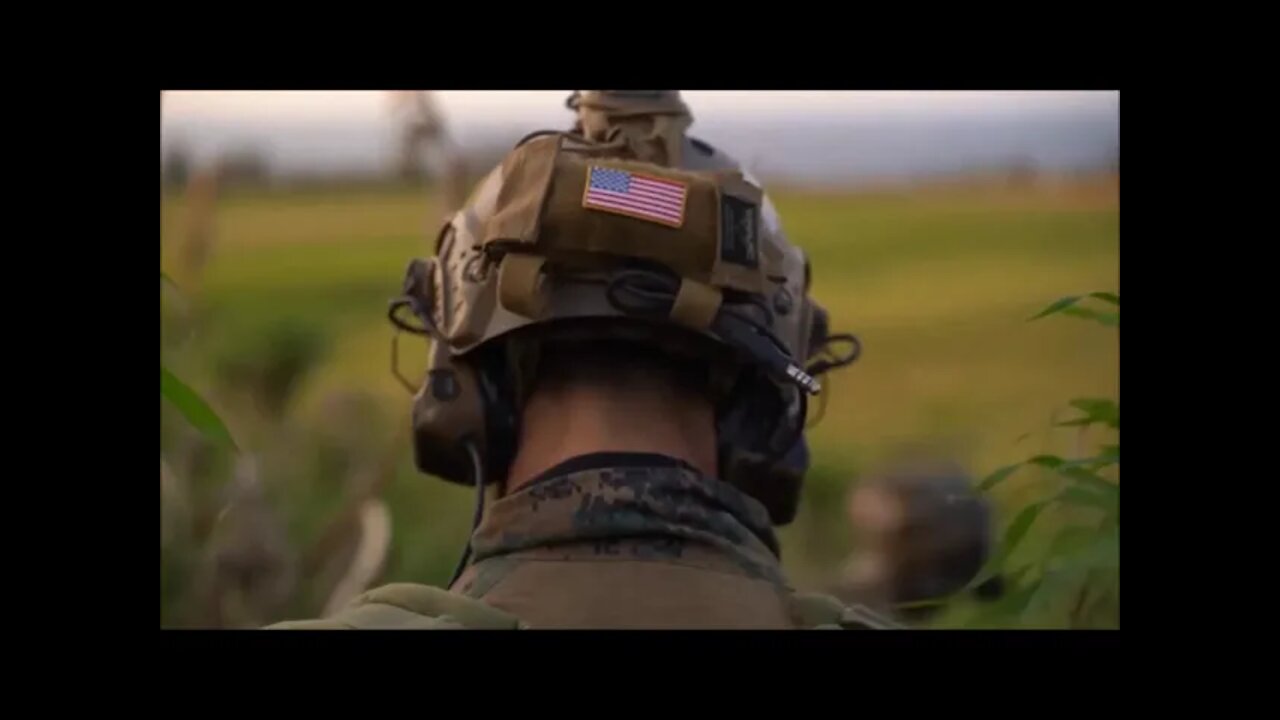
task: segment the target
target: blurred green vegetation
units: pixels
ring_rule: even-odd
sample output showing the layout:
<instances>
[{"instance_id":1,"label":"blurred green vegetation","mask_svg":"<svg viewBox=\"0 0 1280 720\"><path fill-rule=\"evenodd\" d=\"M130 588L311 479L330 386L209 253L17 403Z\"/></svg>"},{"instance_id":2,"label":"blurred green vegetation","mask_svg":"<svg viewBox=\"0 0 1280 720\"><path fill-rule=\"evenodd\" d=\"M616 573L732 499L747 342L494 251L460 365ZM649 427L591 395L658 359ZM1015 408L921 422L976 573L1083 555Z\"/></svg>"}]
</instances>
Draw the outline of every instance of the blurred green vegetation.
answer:
<instances>
[{"instance_id":1,"label":"blurred green vegetation","mask_svg":"<svg viewBox=\"0 0 1280 720\"><path fill-rule=\"evenodd\" d=\"M976 183L892 191L835 193L771 190L788 235L813 259L815 298L831 312L832 330L858 333L864 353L852 367L823 379L830 386L825 415L809 435L815 463L798 520L781 531L785 568L797 587L825 590L835 579L852 546L846 510L848 492L857 479L910 448L927 447L963 464L978 479L1003 465L1037 454L1073 455L1084 438L1078 428L1053 428L1053 422L1072 416L1067 399L1118 395L1118 336L1083 322L1026 322L1055 298L1091 290L1118 291L1118 188L1114 177L1039 184ZM216 242L202 272L183 266L181 249L191 217L181 194L162 197L162 269L182 290L162 292L162 363L211 402L243 450L253 455L266 501L287 529L287 545L305 579L305 557L369 482L388 503L393 531L390 558L379 580L445 583L466 537L473 502L470 490L422 477L413 467L408 442L410 397L389 371L391 330L384 313L410 258L429 254L439 214L431 198L418 189L337 191L238 190L223 194L212 221ZM168 626L212 623L201 588L219 511L234 487L235 461L162 402L162 496L161 623ZM319 612L323 593L303 586L267 613L216 622L252 624ZM1014 476L993 491L1003 523L1037 495L1035 472ZM426 368L426 346L402 337L401 368ZM1054 537L1051 527L1034 526L1020 549L1031 553ZM1019 626L1015 613L987 624Z\"/></svg>"}]
</instances>

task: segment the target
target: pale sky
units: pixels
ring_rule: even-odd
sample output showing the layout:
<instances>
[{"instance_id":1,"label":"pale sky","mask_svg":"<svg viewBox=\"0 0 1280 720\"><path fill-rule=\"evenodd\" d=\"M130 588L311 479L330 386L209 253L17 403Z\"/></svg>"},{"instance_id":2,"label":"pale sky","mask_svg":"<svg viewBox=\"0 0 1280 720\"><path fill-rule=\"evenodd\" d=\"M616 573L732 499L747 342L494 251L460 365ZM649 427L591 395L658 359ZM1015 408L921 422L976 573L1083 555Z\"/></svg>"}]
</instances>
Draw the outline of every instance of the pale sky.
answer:
<instances>
[{"instance_id":1,"label":"pale sky","mask_svg":"<svg viewBox=\"0 0 1280 720\"><path fill-rule=\"evenodd\" d=\"M811 177L906 174L1005 162L1012 156L1054 167L1093 166L1113 156L1118 142L1119 92L969 91L685 91L682 95L694 114L694 132L710 134L716 146L740 158L755 172ZM200 163L236 149L263 153L279 173L373 171L389 166L396 152L395 113L389 92L362 91L168 91L162 99L161 150L177 142ZM437 99L454 141L472 150L496 147L532 130L567 126L572 116L564 103L570 91L445 91L438 91Z\"/></svg>"},{"instance_id":2,"label":"pale sky","mask_svg":"<svg viewBox=\"0 0 1280 720\"><path fill-rule=\"evenodd\" d=\"M1118 106L1119 92L1031 91L685 91L683 95L697 117L721 117L740 113L761 116L802 112L806 114L850 116L906 112L938 114L996 113L1034 111L1066 111ZM387 93L380 91L166 91L163 108L165 120L276 120L292 122L373 119L386 117L389 107ZM529 120L562 120L566 112L563 103L570 91L448 91L437 91L446 119L461 122L517 115Z\"/></svg>"}]
</instances>

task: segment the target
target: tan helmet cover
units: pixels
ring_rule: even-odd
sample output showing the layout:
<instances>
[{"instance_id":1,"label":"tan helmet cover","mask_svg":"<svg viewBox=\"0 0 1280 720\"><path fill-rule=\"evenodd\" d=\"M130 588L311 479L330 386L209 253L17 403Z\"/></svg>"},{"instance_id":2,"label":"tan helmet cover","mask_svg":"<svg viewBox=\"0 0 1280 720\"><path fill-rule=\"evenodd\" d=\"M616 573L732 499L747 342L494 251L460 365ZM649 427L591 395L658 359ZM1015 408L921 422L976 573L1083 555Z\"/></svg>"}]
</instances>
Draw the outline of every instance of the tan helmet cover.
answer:
<instances>
[{"instance_id":1,"label":"tan helmet cover","mask_svg":"<svg viewBox=\"0 0 1280 720\"><path fill-rule=\"evenodd\" d=\"M584 137L595 142L624 144L637 159L671 166L681 166L685 133L694 118L677 91L633 91L587 90L576 92L570 99L570 106L578 113L578 128Z\"/></svg>"},{"instance_id":2,"label":"tan helmet cover","mask_svg":"<svg viewBox=\"0 0 1280 720\"><path fill-rule=\"evenodd\" d=\"M684 279L671 321L704 332L727 290L761 295L776 315L772 332L793 358L806 359L811 313L803 253L761 220L762 190L737 171L690 171L611 157L593 157L590 146L560 135L533 139L517 148L484 180L468 205L454 216L440 239L436 259L434 319L455 355L463 355L481 344L528 325L570 318L625 316L608 302L599 286L564 281L600 277L629 258L661 263ZM585 190L591 173L602 168L669 182L684 188L684 203L678 221L667 222L592 206Z\"/></svg>"}]
</instances>

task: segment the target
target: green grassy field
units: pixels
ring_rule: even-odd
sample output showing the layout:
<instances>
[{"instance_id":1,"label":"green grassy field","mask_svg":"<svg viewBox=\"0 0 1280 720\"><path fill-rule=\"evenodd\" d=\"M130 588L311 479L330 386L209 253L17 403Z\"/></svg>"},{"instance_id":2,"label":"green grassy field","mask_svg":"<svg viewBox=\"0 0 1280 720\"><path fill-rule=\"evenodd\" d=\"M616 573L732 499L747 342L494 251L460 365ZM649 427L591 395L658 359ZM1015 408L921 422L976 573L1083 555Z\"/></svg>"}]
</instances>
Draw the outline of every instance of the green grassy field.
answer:
<instances>
[{"instance_id":1,"label":"green grassy field","mask_svg":"<svg viewBox=\"0 0 1280 720\"><path fill-rule=\"evenodd\" d=\"M1027 317L1062 295L1118 290L1118 188L1112 178L1037 188L976 185L877 193L773 192L787 234L813 258L815 298L831 312L833 330L855 332L864 343L861 360L833 377L824 418L810 434L816 465L800 518L782 532L785 566L798 586L821 587L830 581L851 546L842 510L851 484L900 453L924 446L960 462L977 476L1039 452L1069 453L1075 435L1049 431L1052 418L1071 397L1118 395L1118 334L1070 317L1027 323ZM165 362L213 400L245 447L263 456L264 474L294 543L305 547L342 503L341 472L323 464L346 420L357 416L364 443L398 459L387 491L394 522L393 556L384 580L444 581L464 540L470 513L470 492L415 474L404 433L411 399L389 372L391 328L385 319L386 301L397 293L406 262L427 254L436 230L436 208L420 191L232 192L218 204L216 249L200 282L184 276L176 257L186 213L181 196L162 200L162 265L189 293L196 330L183 344L166 339ZM264 422L253 400L226 370L242 355L256 354L283 328L311 338L321 355L290 398L280 422ZM198 555L198 532L185 549L165 550L162 573L162 621L178 617L186 561ZM401 364L414 374L425 366L426 348L406 337L401 344ZM334 415L334 398L355 393L368 396L358 415ZM181 423L171 411L163 410L162 450L180 438ZM1024 499L1025 487L1013 482L996 499L1005 510ZM215 474L194 492L211 502L220 484Z\"/></svg>"}]
</instances>

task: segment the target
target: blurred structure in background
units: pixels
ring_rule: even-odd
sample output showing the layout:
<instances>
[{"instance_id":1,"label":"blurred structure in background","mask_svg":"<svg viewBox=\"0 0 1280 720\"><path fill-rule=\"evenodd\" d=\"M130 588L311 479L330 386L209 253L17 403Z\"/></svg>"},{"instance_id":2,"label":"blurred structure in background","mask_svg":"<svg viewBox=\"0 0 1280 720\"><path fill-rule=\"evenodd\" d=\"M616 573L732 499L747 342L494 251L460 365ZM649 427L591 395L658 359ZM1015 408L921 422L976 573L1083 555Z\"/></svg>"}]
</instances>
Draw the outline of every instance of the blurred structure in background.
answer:
<instances>
[{"instance_id":1,"label":"blurred structure in background","mask_svg":"<svg viewBox=\"0 0 1280 720\"><path fill-rule=\"evenodd\" d=\"M362 393L335 393L325 397L321 423L317 430L346 459L342 486L343 498L338 510L326 524L306 553L304 571L314 595L323 601L322 615L336 611L382 578L390 554L393 528L390 509L383 497L400 459L407 432L398 428L386 437L377 437L386 430L380 424L370 425L367 418L378 410L370 397Z\"/></svg>"},{"instance_id":2,"label":"blurred structure in background","mask_svg":"<svg viewBox=\"0 0 1280 720\"><path fill-rule=\"evenodd\" d=\"M268 500L253 455L239 457L231 485L225 489L224 504L215 521L193 588L197 600L192 604L201 611L195 624L208 627L249 627L261 625L287 608L297 581L296 556L276 511Z\"/></svg>"},{"instance_id":3,"label":"blurred structure in background","mask_svg":"<svg viewBox=\"0 0 1280 720\"><path fill-rule=\"evenodd\" d=\"M467 165L463 155L451 136L433 91L390 91L392 113L400 134L399 149L399 174L402 179L412 181L425 177L442 190L442 216L449 216L465 202L468 180Z\"/></svg>"},{"instance_id":4,"label":"blurred structure in background","mask_svg":"<svg viewBox=\"0 0 1280 720\"><path fill-rule=\"evenodd\" d=\"M178 276L190 294L197 296L203 272L212 254L216 238L216 218L221 170L220 163L215 163L208 167L196 169L185 177L186 206L184 242L181 254L181 264Z\"/></svg>"}]
</instances>

